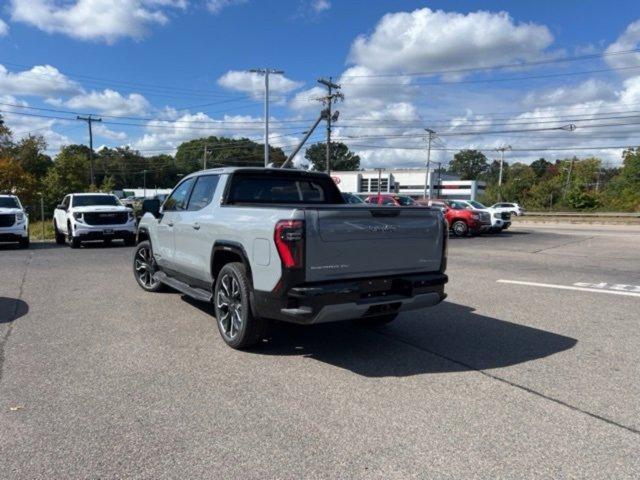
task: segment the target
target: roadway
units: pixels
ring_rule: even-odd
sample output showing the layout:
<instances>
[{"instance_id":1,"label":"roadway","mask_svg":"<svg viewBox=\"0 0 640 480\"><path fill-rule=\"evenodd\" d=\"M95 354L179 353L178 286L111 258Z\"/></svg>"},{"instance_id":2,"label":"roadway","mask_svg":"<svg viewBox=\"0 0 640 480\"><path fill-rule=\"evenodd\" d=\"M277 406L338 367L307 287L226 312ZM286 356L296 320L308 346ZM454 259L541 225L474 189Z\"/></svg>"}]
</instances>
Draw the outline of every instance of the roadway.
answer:
<instances>
[{"instance_id":1,"label":"roadway","mask_svg":"<svg viewBox=\"0 0 640 480\"><path fill-rule=\"evenodd\" d=\"M370 331L349 323L304 327L280 324L272 328L269 340L252 352L236 352L225 346L217 333L211 309L173 293L148 294L137 287L130 271L131 248L97 246L78 250L38 243L30 250L0 248L0 478L499 478L638 478L640 474L640 292L640 231L637 227L553 226L520 225L502 235L450 240L448 300L432 310L402 315L394 324Z\"/></svg>"}]
</instances>

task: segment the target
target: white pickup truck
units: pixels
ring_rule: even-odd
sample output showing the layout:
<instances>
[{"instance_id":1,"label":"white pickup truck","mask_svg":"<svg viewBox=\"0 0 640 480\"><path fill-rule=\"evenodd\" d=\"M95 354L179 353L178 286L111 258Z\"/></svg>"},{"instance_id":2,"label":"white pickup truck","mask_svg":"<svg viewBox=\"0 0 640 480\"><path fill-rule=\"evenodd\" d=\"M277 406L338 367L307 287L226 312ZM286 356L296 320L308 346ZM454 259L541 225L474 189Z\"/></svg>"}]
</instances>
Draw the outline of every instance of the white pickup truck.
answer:
<instances>
[{"instance_id":1,"label":"white pickup truck","mask_svg":"<svg viewBox=\"0 0 640 480\"><path fill-rule=\"evenodd\" d=\"M67 195L54 211L53 223L56 242L63 245L67 239L72 248L80 248L82 241L95 240L101 240L108 245L113 239L122 239L128 245L134 245L136 232L136 220L132 209L122 205L115 195L99 193L76 193Z\"/></svg>"},{"instance_id":2,"label":"white pickup truck","mask_svg":"<svg viewBox=\"0 0 640 480\"><path fill-rule=\"evenodd\" d=\"M0 242L18 242L21 248L29 248L29 219L17 196L11 195L0 195Z\"/></svg>"},{"instance_id":3,"label":"white pickup truck","mask_svg":"<svg viewBox=\"0 0 640 480\"><path fill-rule=\"evenodd\" d=\"M497 209L491 207L487 207L481 203L473 200L455 200L458 202L462 202L468 205L468 208L489 213L491 217L491 227L490 232L497 233L509 228L511 225L511 212Z\"/></svg>"},{"instance_id":4,"label":"white pickup truck","mask_svg":"<svg viewBox=\"0 0 640 480\"><path fill-rule=\"evenodd\" d=\"M393 207L346 204L330 177L325 174L289 169L225 168L199 172L184 178L162 205L156 200L145 200L138 232L138 243L133 258L133 270L136 281L145 291L156 291L167 285L199 300L214 303L218 328L224 341L233 348L247 347L261 340L270 319L307 324L354 319L370 323L385 323L394 319L400 312L432 306L445 299L447 235L447 225L440 210L426 207Z\"/></svg>"}]
</instances>

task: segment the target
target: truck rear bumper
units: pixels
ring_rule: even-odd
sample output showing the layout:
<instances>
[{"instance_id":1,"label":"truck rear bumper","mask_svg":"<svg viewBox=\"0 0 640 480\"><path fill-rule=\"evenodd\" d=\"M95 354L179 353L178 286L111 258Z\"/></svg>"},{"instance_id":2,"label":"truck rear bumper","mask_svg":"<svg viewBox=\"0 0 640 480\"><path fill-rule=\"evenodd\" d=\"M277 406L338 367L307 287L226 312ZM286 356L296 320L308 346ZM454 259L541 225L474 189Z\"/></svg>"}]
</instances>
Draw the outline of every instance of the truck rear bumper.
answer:
<instances>
[{"instance_id":1,"label":"truck rear bumper","mask_svg":"<svg viewBox=\"0 0 640 480\"><path fill-rule=\"evenodd\" d=\"M258 315L268 318L304 324L322 323L385 315L434 306L446 298L443 287L448 280L446 274L431 273L427 274L403 275L388 277L363 279L345 282L326 282L297 286L281 292L255 292L255 304Z\"/></svg>"}]
</instances>

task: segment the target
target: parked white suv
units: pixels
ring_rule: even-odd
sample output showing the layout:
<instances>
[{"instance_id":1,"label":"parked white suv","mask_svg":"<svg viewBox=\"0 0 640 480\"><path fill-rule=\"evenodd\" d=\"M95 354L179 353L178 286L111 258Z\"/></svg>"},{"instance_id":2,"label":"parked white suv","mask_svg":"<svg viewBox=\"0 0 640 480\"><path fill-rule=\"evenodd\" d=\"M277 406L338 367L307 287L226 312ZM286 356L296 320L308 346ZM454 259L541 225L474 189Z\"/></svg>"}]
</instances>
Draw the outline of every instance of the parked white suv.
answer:
<instances>
[{"instance_id":1,"label":"parked white suv","mask_svg":"<svg viewBox=\"0 0 640 480\"><path fill-rule=\"evenodd\" d=\"M510 227L511 223L511 213L508 211L500 211L491 207L487 207L481 203L474 200L455 200L458 202L462 202L468 205L470 209L473 209L488 212L491 217L491 227L490 231L496 233L501 231Z\"/></svg>"},{"instance_id":2,"label":"parked white suv","mask_svg":"<svg viewBox=\"0 0 640 480\"><path fill-rule=\"evenodd\" d=\"M13 195L0 195L0 242L18 242L21 248L29 248L29 219L18 198Z\"/></svg>"},{"instance_id":3,"label":"parked white suv","mask_svg":"<svg viewBox=\"0 0 640 480\"><path fill-rule=\"evenodd\" d=\"M508 212L514 215L519 216L524 215L525 210L517 203L495 203L491 208L497 211L502 212Z\"/></svg>"},{"instance_id":4,"label":"parked white suv","mask_svg":"<svg viewBox=\"0 0 640 480\"><path fill-rule=\"evenodd\" d=\"M136 221L132 208L124 207L115 195L99 193L78 193L67 195L62 202L54 211L54 227L56 242L63 245L68 238L71 248L79 248L82 241L101 240L107 245L114 239L123 239L127 245L135 245Z\"/></svg>"}]
</instances>

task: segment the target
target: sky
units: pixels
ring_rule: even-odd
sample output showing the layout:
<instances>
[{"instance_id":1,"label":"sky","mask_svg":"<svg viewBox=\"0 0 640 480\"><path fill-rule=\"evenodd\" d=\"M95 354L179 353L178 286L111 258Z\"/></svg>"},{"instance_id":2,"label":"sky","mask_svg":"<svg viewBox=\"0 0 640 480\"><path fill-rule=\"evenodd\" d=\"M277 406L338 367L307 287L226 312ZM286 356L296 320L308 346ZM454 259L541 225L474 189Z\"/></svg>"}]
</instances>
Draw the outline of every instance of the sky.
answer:
<instances>
[{"instance_id":1,"label":"sky","mask_svg":"<svg viewBox=\"0 0 640 480\"><path fill-rule=\"evenodd\" d=\"M563 158L570 155L597 156L610 165L620 164L622 148L640 144L640 44L640 2L628 0L595 1L583 0L520 2L507 1L297 0L0 0L0 113L17 138L31 134L44 136L52 156L65 144L88 142L87 125L75 116L92 114L103 121L94 125L94 146L131 146L146 155L173 153L182 141L209 135L243 137L262 142L264 78L249 69L270 68L285 71L271 77L270 143L290 152L324 108L317 99L325 93L316 79L332 77L340 86L345 99L334 107L341 112L332 136L360 154L364 167L421 167L426 160L426 127L436 132L431 160L446 164L460 148L478 148L490 158L497 158L496 148L510 146L504 157L510 162ZM324 141L325 128L317 128L310 141Z\"/></svg>"}]
</instances>

